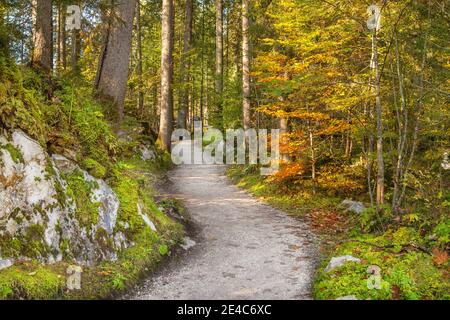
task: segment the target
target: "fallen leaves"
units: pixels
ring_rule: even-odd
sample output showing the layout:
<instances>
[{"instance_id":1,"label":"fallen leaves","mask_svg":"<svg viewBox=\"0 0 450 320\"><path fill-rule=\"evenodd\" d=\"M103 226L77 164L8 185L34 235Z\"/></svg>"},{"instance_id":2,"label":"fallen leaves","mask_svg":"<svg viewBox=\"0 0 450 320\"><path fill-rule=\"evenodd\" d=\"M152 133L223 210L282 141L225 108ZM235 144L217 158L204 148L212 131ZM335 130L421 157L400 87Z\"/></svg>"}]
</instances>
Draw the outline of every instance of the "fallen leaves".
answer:
<instances>
[{"instance_id":1,"label":"fallen leaves","mask_svg":"<svg viewBox=\"0 0 450 320\"><path fill-rule=\"evenodd\" d=\"M447 252L445 251L441 251L437 248L435 248L432 250L433 258L433 263L437 266L443 265L447 263L449 258L449 256Z\"/></svg>"}]
</instances>

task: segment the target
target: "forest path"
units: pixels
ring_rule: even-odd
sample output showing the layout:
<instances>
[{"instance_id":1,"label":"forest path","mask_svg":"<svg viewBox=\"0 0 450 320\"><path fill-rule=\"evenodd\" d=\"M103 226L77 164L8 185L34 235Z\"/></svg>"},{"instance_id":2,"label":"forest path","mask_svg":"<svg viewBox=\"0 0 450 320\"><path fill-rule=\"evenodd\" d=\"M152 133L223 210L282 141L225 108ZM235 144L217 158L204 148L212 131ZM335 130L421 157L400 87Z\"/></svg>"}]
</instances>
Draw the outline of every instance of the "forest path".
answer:
<instances>
[{"instance_id":1,"label":"forest path","mask_svg":"<svg viewBox=\"0 0 450 320\"><path fill-rule=\"evenodd\" d=\"M183 165L175 168L168 174L172 184L171 196L182 200L198 232L193 237L197 244L181 257L173 259L160 271L145 281L124 298L128 299L186 299L190 300L205 299L312 299L311 286L317 258L316 242L307 225L263 203L249 195L230 182L225 175L225 166L213 165Z\"/></svg>"}]
</instances>

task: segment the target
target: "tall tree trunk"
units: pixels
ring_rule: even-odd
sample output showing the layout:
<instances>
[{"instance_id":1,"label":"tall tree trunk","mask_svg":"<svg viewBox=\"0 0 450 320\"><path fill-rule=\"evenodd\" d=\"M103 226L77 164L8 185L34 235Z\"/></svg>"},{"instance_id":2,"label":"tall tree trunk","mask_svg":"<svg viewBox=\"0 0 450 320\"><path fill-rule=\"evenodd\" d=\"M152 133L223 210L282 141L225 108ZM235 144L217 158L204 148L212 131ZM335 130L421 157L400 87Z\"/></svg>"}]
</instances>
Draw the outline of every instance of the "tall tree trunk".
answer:
<instances>
[{"instance_id":1,"label":"tall tree trunk","mask_svg":"<svg viewBox=\"0 0 450 320\"><path fill-rule=\"evenodd\" d=\"M381 77L378 60L378 50L377 45L378 37L377 32L375 29L372 39L373 61L373 67L375 75L374 80L375 98L376 120L376 135L377 139L376 143L377 157L377 176L376 197L376 201L377 207L384 204L385 199L384 188L385 172L383 150L383 129L382 118L381 91L380 85Z\"/></svg>"},{"instance_id":2,"label":"tall tree trunk","mask_svg":"<svg viewBox=\"0 0 450 320\"><path fill-rule=\"evenodd\" d=\"M137 52L138 58L137 64L138 86L138 112L142 118L144 115L144 102L143 79L143 72L142 49L142 41L141 18L141 7L140 0L136 0L136 18L137 40Z\"/></svg>"},{"instance_id":3,"label":"tall tree trunk","mask_svg":"<svg viewBox=\"0 0 450 320\"><path fill-rule=\"evenodd\" d=\"M243 125L245 130L249 129L251 125L251 104L250 97L251 93L250 88L250 55L249 14L249 10L250 0L242 0L242 73L243 71L242 79L243 101Z\"/></svg>"},{"instance_id":4,"label":"tall tree trunk","mask_svg":"<svg viewBox=\"0 0 450 320\"><path fill-rule=\"evenodd\" d=\"M161 84L160 117L159 140L161 148L166 151L170 152L171 148L171 137L173 126L173 90L172 86L173 70L173 8L173 0L163 0L162 5L162 27L161 72Z\"/></svg>"},{"instance_id":5,"label":"tall tree trunk","mask_svg":"<svg viewBox=\"0 0 450 320\"><path fill-rule=\"evenodd\" d=\"M186 0L184 28L183 47L183 52L181 57L180 68L180 73L182 78L181 89L180 101L180 105L178 109L178 127L183 129L187 129L187 119L189 108L189 90L190 68L190 57L189 57L191 48L193 13L193 0Z\"/></svg>"},{"instance_id":6,"label":"tall tree trunk","mask_svg":"<svg viewBox=\"0 0 450 320\"><path fill-rule=\"evenodd\" d=\"M59 42L60 42L61 55L59 58L60 67L64 70L66 70L67 64L67 42L66 21L66 5L62 4L61 3L60 11L61 25Z\"/></svg>"},{"instance_id":7,"label":"tall tree trunk","mask_svg":"<svg viewBox=\"0 0 450 320\"><path fill-rule=\"evenodd\" d=\"M129 64L131 49L133 21L136 4L135 0L121 1L117 3L113 0L111 2L111 11L108 16L103 49L99 62L98 72L97 70L96 88L101 96L110 100L114 103L117 109L117 115L118 125L123 120L125 99L129 69Z\"/></svg>"},{"instance_id":8,"label":"tall tree trunk","mask_svg":"<svg viewBox=\"0 0 450 320\"><path fill-rule=\"evenodd\" d=\"M52 36L52 0L32 0L32 7L33 33L32 42L33 40L33 47L31 61L32 68L43 70L46 74L50 75L52 68L53 47Z\"/></svg>"},{"instance_id":9,"label":"tall tree trunk","mask_svg":"<svg viewBox=\"0 0 450 320\"><path fill-rule=\"evenodd\" d=\"M215 46L215 95L214 108L212 116L212 125L219 128L222 127L223 121L222 103L223 99L222 95L223 91L223 0L215 0L216 22L216 26L215 33L216 31Z\"/></svg>"},{"instance_id":10,"label":"tall tree trunk","mask_svg":"<svg viewBox=\"0 0 450 320\"><path fill-rule=\"evenodd\" d=\"M79 63L81 48L81 37L80 30L74 29L73 28L71 38L72 36L72 45L71 50L72 48L71 55L71 67L73 72L75 73L79 73L80 71L79 67Z\"/></svg>"},{"instance_id":11,"label":"tall tree trunk","mask_svg":"<svg viewBox=\"0 0 450 320\"><path fill-rule=\"evenodd\" d=\"M206 7L205 2L203 2L202 7L201 29L201 37L202 41L201 50L201 58L200 56L201 62L201 71L200 92L200 101L199 106L200 110L199 111L201 124L203 129L204 121L204 96L205 68L204 55L205 43L205 13ZM194 128L195 126L195 122L193 127Z\"/></svg>"},{"instance_id":12,"label":"tall tree trunk","mask_svg":"<svg viewBox=\"0 0 450 320\"><path fill-rule=\"evenodd\" d=\"M57 65L57 71L58 73L61 69L62 53L62 49L61 45L62 43L61 39L62 35L62 29L66 27L62 23L62 11L63 9L62 4L59 4L57 10L58 10L57 17L58 17L57 24L57 39L56 43L57 51L57 55L56 59Z\"/></svg>"}]
</instances>

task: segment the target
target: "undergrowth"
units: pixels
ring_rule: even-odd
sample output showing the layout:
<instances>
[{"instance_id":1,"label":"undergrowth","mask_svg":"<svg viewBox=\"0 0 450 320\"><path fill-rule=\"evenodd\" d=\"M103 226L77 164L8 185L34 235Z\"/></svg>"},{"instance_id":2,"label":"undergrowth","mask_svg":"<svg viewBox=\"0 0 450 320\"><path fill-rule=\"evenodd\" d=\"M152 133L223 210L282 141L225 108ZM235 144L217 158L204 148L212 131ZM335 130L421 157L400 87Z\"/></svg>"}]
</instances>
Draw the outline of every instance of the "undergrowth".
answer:
<instances>
[{"instance_id":1,"label":"undergrowth","mask_svg":"<svg viewBox=\"0 0 450 320\"><path fill-rule=\"evenodd\" d=\"M343 211L339 205L344 198L333 196L322 190L314 189L309 184L299 184L293 188L286 188L281 184L270 181L270 177L261 177L257 166L230 166L226 174L239 186L275 207L306 220L321 239L321 262L317 270L314 282L314 295L316 299L334 299L345 296L354 296L358 299L450 299L449 262L446 250L448 246L448 218L430 224L420 218L421 214L405 214L399 219L394 218L387 207L381 213L369 207L359 215ZM326 273L325 269L331 258L344 255L351 255L362 260L361 263L347 263ZM380 267L381 285L379 289L369 289L368 284L373 274L368 273L368 268L375 266Z\"/></svg>"}]
</instances>

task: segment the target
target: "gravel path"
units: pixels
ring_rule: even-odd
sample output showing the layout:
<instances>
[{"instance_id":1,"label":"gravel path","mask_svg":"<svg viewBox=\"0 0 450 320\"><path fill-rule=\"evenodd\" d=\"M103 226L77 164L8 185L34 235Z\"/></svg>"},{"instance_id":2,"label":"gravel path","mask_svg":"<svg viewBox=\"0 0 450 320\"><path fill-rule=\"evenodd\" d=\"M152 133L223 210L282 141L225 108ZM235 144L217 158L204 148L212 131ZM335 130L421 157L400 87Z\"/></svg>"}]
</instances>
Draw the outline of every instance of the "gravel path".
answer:
<instances>
[{"instance_id":1,"label":"gravel path","mask_svg":"<svg viewBox=\"0 0 450 320\"><path fill-rule=\"evenodd\" d=\"M225 167L210 165L183 165L172 170L169 175L175 194L171 195L183 201L197 229L193 238L196 244L181 256L168 263L162 270L145 281L128 295L125 299L185 299L189 300L206 299L311 299L311 284L317 259L316 241L305 224L260 202L231 183L224 175Z\"/></svg>"}]
</instances>

